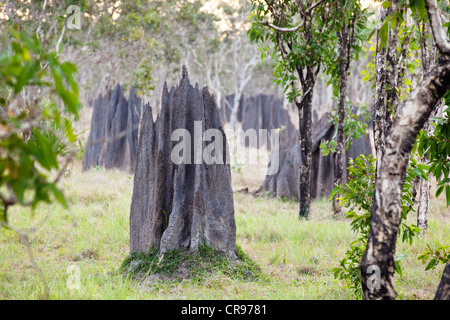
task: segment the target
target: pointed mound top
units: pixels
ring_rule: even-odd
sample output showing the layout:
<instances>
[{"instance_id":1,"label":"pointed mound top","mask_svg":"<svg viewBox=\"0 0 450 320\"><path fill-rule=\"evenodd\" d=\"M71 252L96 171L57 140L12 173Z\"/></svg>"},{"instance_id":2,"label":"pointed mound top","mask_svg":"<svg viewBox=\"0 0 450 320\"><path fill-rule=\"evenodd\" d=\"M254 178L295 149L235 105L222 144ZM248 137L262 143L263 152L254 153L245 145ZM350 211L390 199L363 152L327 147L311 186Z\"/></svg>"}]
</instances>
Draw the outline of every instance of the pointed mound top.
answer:
<instances>
[{"instance_id":1,"label":"pointed mound top","mask_svg":"<svg viewBox=\"0 0 450 320\"><path fill-rule=\"evenodd\" d=\"M188 77L188 73L187 68L184 64L182 67L182 78L186 78Z\"/></svg>"}]
</instances>

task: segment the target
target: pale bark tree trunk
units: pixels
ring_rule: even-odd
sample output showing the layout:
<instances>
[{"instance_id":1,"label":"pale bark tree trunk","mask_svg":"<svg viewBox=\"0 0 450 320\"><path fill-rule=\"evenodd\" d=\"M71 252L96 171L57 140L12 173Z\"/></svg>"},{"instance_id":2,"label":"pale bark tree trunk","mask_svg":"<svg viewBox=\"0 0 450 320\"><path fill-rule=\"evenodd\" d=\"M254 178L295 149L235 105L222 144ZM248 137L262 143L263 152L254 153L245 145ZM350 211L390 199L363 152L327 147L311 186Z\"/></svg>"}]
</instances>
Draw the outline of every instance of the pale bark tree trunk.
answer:
<instances>
[{"instance_id":1,"label":"pale bark tree trunk","mask_svg":"<svg viewBox=\"0 0 450 320\"><path fill-rule=\"evenodd\" d=\"M238 112L239 108L239 104L241 97L242 93L240 90L236 90L235 93L234 98L233 107L231 111L230 120L230 126L233 130L234 129L236 128Z\"/></svg>"},{"instance_id":2,"label":"pale bark tree trunk","mask_svg":"<svg viewBox=\"0 0 450 320\"><path fill-rule=\"evenodd\" d=\"M243 53L241 41L239 37L239 41L235 41L233 45L233 58L234 72L236 76L234 98L234 103L233 107L231 111L230 120L230 127L235 129L237 122L237 118L240 100L244 90L247 84L251 78L251 74L255 66L256 66L260 59L257 49L253 46L253 51L249 61L242 66L242 58L240 57Z\"/></svg>"},{"instance_id":3,"label":"pale bark tree trunk","mask_svg":"<svg viewBox=\"0 0 450 320\"><path fill-rule=\"evenodd\" d=\"M430 115L439 100L450 87L450 62L447 60L436 65L411 94L400 106L400 110L396 116L389 135L386 140L386 149L380 165L376 182L370 232L365 254L361 267L363 285L364 299L392 299L396 297L396 292L393 285L394 265L394 257L398 230L401 220L401 194L409 158L416 136ZM380 289L369 289L366 282L367 270L372 265L380 268Z\"/></svg>"},{"instance_id":4,"label":"pale bark tree trunk","mask_svg":"<svg viewBox=\"0 0 450 320\"><path fill-rule=\"evenodd\" d=\"M388 88L386 91L385 119L385 123L384 134L386 135L390 128L394 117L393 116L396 110L398 102L398 96L397 91L400 84L396 81L398 80L399 67L397 59L398 31L398 21L392 30L390 30L389 35L388 42L386 46L386 84ZM395 12L398 1L392 1L391 11L389 13Z\"/></svg>"},{"instance_id":5,"label":"pale bark tree trunk","mask_svg":"<svg viewBox=\"0 0 450 320\"><path fill-rule=\"evenodd\" d=\"M223 110L224 109L221 109L226 107L222 105L222 93L221 91L217 91L216 98L217 107L219 110L219 112L223 112Z\"/></svg>"},{"instance_id":6,"label":"pale bark tree trunk","mask_svg":"<svg viewBox=\"0 0 450 320\"><path fill-rule=\"evenodd\" d=\"M379 165L374 193L374 199L369 236L364 257L361 264L362 284L363 295L365 299L395 299L397 294L394 285L393 279L395 267L394 257L399 228L401 220L401 194L411 151L418 133L423 127L440 99L450 88L450 46L442 26L435 0L426 0L426 5L435 41L440 53L440 60L423 78L411 94L400 104L394 120L386 140L385 149ZM448 283L448 279L443 279L444 283ZM375 274L371 273L375 270Z\"/></svg>"},{"instance_id":7,"label":"pale bark tree trunk","mask_svg":"<svg viewBox=\"0 0 450 320\"><path fill-rule=\"evenodd\" d=\"M417 226L422 229L422 233L425 233L427 231L428 223L428 216L430 193L430 181L425 179L419 178L419 184L418 182L419 187L420 195L417 214ZM432 135L434 127L432 124L431 118L435 116L437 112L442 105L442 99L438 104L428 120L425 125L424 128L429 136ZM424 165L429 163L428 152L424 153L423 160Z\"/></svg>"},{"instance_id":8,"label":"pale bark tree trunk","mask_svg":"<svg viewBox=\"0 0 450 320\"><path fill-rule=\"evenodd\" d=\"M377 172L381 158L384 151L385 139L386 117L386 47L381 48L381 39L379 35L379 30L377 31L376 62L375 89L375 93L373 109L373 131L374 141L377 163ZM385 18L390 12L391 8L384 9L384 7L381 12L381 21L383 22Z\"/></svg>"},{"instance_id":9,"label":"pale bark tree trunk","mask_svg":"<svg viewBox=\"0 0 450 320\"><path fill-rule=\"evenodd\" d=\"M426 232L428 225L428 211L429 207L430 187L430 181L423 179L419 179L419 187L420 195L418 208L417 215L417 226L422 229L422 233ZM430 68L436 59L436 49L433 43L429 49L426 37L429 33L427 27L429 26L424 22L422 25L423 40L422 51L422 64L423 76L430 70ZM431 119L429 119L425 125L425 129L429 135L433 132L433 127L431 123ZM428 153L426 152L423 158L423 163L428 165Z\"/></svg>"},{"instance_id":10,"label":"pale bark tree trunk","mask_svg":"<svg viewBox=\"0 0 450 320\"><path fill-rule=\"evenodd\" d=\"M419 188L420 194L417 215L417 225L422 231L423 234L427 231L428 223L428 211L429 207L430 187L430 181L425 179L419 178ZM432 124L429 118L424 127L428 134L432 134ZM428 164L428 152L425 152L423 159L423 164ZM434 111L430 118L436 113ZM438 104L435 111L439 108Z\"/></svg>"},{"instance_id":11,"label":"pale bark tree trunk","mask_svg":"<svg viewBox=\"0 0 450 320\"><path fill-rule=\"evenodd\" d=\"M418 208L417 221L417 226L421 229L423 233L427 231L428 223L428 216L429 198L430 188L430 184L429 180L421 179L420 184L420 196Z\"/></svg>"},{"instance_id":12,"label":"pale bark tree trunk","mask_svg":"<svg viewBox=\"0 0 450 320\"><path fill-rule=\"evenodd\" d=\"M393 116L398 104L398 99L397 88L402 77L403 73L399 70L400 66L397 57L398 31L396 25L389 33L387 42L383 48L381 48L381 40L378 29L377 34L376 63L376 73L375 96L373 108L373 132L377 163L377 173L380 163L379 159L382 158L385 148L385 142L387 133L393 121ZM393 13L397 10L398 1L394 0L389 8L385 8L381 9L381 15L380 19L383 23L387 16Z\"/></svg>"}]
</instances>

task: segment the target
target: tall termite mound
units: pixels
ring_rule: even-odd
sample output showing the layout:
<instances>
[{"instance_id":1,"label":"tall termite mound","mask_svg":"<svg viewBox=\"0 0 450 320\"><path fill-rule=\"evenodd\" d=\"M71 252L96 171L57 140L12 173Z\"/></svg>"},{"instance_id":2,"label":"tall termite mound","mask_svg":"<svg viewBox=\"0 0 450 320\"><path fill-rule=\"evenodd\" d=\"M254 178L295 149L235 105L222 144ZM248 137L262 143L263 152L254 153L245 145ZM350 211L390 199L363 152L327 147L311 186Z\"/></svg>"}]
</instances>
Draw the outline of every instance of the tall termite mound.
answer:
<instances>
[{"instance_id":1,"label":"tall termite mound","mask_svg":"<svg viewBox=\"0 0 450 320\"><path fill-rule=\"evenodd\" d=\"M267 175L259 191L260 192L268 192L275 196L297 199L299 198L299 191L300 171L302 159L301 157L299 141L299 133L298 131L293 134L287 133L280 134L280 152L274 156L278 157L279 169L277 173L273 175ZM335 159L334 154L331 153L325 156L320 148L321 142L325 140L329 141L335 139L335 125L329 119L329 114L325 113L319 120L313 123L312 163L311 168L311 198L329 197L334 187L334 163ZM369 136L366 135L357 139L353 140L349 150L344 152L346 164L348 164L350 158L354 159L362 154L366 156L373 153L372 146ZM348 176L348 170L345 170L345 182Z\"/></svg>"},{"instance_id":2,"label":"tall termite mound","mask_svg":"<svg viewBox=\"0 0 450 320\"><path fill-rule=\"evenodd\" d=\"M195 253L201 244L210 246L233 258L236 257L236 230L230 168L226 161L227 142L214 99L209 93L206 87L199 91L198 85L192 86L188 78L187 69L183 67L182 78L179 85L168 90L165 82L162 96L161 111L154 122L150 105L144 107L138 142L133 194L130 212L130 249L131 253L147 251L151 248L159 249L161 253L172 249L183 248ZM200 158L213 144L220 147L211 152L215 158L214 163L208 164ZM184 143L186 147L183 151L183 162L175 163L173 153L178 157L178 147ZM210 128L221 134L208 139Z\"/></svg>"},{"instance_id":3,"label":"tall termite mound","mask_svg":"<svg viewBox=\"0 0 450 320\"><path fill-rule=\"evenodd\" d=\"M108 91L105 95L101 95L95 100L91 123L90 132L83 158L83 171L99 166L107 169L116 168L131 172L134 171L137 142L142 101L131 86L128 100L124 97L123 89L118 83L113 90Z\"/></svg>"},{"instance_id":4,"label":"tall termite mound","mask_svg":"<svg viewBox=\"0 0 450 320\"><path fill-rule=\"evenodd\" d=\"M241 125L242 130L246 131L247 130L252 129L257 131L263 129L268 130L266 139L260 141L258 135L258 141L249 141L241 140L240 144L253 147L265 147L269 150L271 149L270 140L270 129L282 129L287 132L287 135L291 136L295 134L295 128L289 116L288 111L283 108L283 100L274 95L260 94L252 96L247 97L242 94L237 111L237 120ZM231 111L234 107L234 94L226 96L225 101L220 111L223 122L230 122Z\"/></svg>"}]
</instances>

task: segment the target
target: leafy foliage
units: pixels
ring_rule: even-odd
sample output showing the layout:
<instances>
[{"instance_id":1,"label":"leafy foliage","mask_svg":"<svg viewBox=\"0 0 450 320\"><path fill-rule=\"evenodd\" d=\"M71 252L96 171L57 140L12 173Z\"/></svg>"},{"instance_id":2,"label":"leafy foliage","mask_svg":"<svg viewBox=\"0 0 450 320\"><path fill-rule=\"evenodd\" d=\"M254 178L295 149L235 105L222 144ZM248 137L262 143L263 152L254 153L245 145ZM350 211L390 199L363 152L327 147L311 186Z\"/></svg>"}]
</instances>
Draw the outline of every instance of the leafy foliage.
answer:
<instances>
[{"instance_id":1,"label":"leafy foliage","mask_svg":"<svg viewBox=\"0 0 450 320\"><path fill-rule=\"evenodd\" d=\"M347 116L345 118L343 127L345 139L344 145L346 150L348 151L353 141L364 135L365 135L365 123L361 122L358 115L352 112L352 106L347 102L345 106L346 111L345 112ZM332 141L325 140L320 144L320 148L321 148L324 156L327 156L330 152L334 153L336 150L337 141L336 143L335 138L337 135L339 117L338 115L337 108L333 109L337 111L330 115L331 120L336 128L335 133Z\"/></svg>"},{"instance_id":2,"label":"leafy foliage","mask_svg":"<svg viewBox=\"0 0 450 320\"><path fill-rule=\"evenodd\" d=\"M350 208L345 217L352 219L351 228L357 238L350 244L350 248L346 251L345 256L340 262L340 266L332 269L335 277L346 281L348 287L353 290L355 296L362 297L361 284L361 278L360 265L364 255L370 229L371 214L375 182L375 176L376 168L374 164L377 160L371 156L361 155L354 160L350 159L350 165L348 168L351 178L348 183L341 186L337 186L332 192L331 197L338 193L340 194L341 205ZM402 242L406 242L412 244L414 236L421 231L416 225L406 223L407 215L413 208L413 189L411 183L418 175L425 178L426 174L416 161L411 159L404 185L401 199L402 217L401 226L398 234ZM402 273L401 265L398 260L395 263L395 270L401 277Z\"/></svg>"},{"instance_id":3,"label":"leafy foliage","mask_svg":"<svg viewBox=\"0 0 450 320\"><path fill-rule=\"evenodd\" d=\"M450 261L450 246L446 246L434 241L435 245L434 247L427 245L427 249L421 252L422 253L418 256L418 260L421 260L424 264L430 259L424 271L437 268L436 267L439 263L446 264Z\"/></svg>"},{"instance_id":4,"label":"leafy foliage","mask_svg":"<svg viewBox=\"0 0 450 320\"><path fill-rule=\"evenodd\" d=\"M20 33L17 28L11 30L11 40L0 56L0 85L3 89L0 93L0 198L3 204L0 210L0 224L7 226L7 210L9 206L17 204L34 208L40 202L51 202L51 195L66 208L67 203L57 183L76 150L75 145L77 137L72 126L73 121L78 117L79 104L77 83L73 77L77 69L72 63L59 61L55 52L46 52L36 35L30 37L24 30ZM23 99L23 91L34 93L32 100ZM61 109L57 104L58 99L64 103L65 108ZM65 158L65 165L60 168L60 157ZM56 172L56 178L50 176Z\"/></svg>"},{"instance_id":5,"label":"leafy foliage","mask_svg":"<svg viewBox=\"0 0 450 320\"><path fill-rule=\"evenodd\" d=\"M262 57L268 56L269 47L265 43L271 43L276 49L272 51L273 67L275 78L274 82L278 85L282 85L289 101L293 101L302 94L297 85L300 76L299 71L309 67L317 67L327 62L333 61L333 66L337 58L336 53L333 49L336 37L332 32L322 32L326 30L333 30L336 20L332 19L331 10L325 5L333 1L327 1L311 12L310 17L298 31L292 32L280 32L265 26L261 22L268 21L270 16L274 17L274 23L279 27L292 27L296 25L296 20L299 13L299 8L297 2L288 0L278 2L253 0L254 10L250 16L252 26L248 33L251 40L265 44L261 49ZM312 4L308 1L308 5Z\"/></svg>"},{"instance_id":6,"label":"leafy foliage","mask_svg":"<svg viewBox=\"0 0 450 320\"><path fill-rule=\"evenodd\" d=\"M450 160L450 108L448 105L449 94L448 92L444 98L446 105L444 112L444 117L439 117L435 118L436 122L432 124L435 128L433 134L428 134L425 130L421 130L418 136L418 154L423 157L426 152L429 159L428 173L433 174L436 178L438 184L435 196L439 197L445 189L445 194L447 206L450 206Z\"/></svg>"},{"instance_id":7,"label":"leafy foliage","mask_svg":"<svg viewBox=\"0 0 450 320\"><path fill-rule=\"evenodd\" d=\"M272 16L276 27L292 28L299 24L298 19L299 12L314 4L314 1L305 1L306 8L299 9L297 1L285 1L275 2L271 1L253 0L254 10L250 17L252 21L252 27L248 32L250 39L255 42L259 42L264 45L260 48L262 58L268 56L269 49L268 42L276 47L272 52L272 58L275 63L273 67L275 78L274 82L278 85L282 85L290 103L302 95L297 86L297 81L302 80L299 71L309 67L322 67L324 72L330 76L327 85L333 84L334 93L337 97L340 85L339 52L337 44L339 33L345 23L350 25L355 38L351 45L351 59L359 59L366 37L367 30L366 26L369 13L366 9L362 9L358 1L347 1L343 3L332 1L325 1L312 11L299 29L294 32L279 32L271 28L266 27L264 23Z\"/></svg>"},{"instance_id":8,"label":"leafy foliage","mask_svg":"<svg viewBox=\"0 0 450 320\"><path fill-rule=\"evenodd\" d=\"M443 99L445 104L443 113L444 117L437 117L433 119L437 122L431 123L435 127L432 134L424 130L420 131L417 138L417 153L422 157L427 154L429 161L429 165L423 168L428 174L432 174L436 179L437 183L437 187L435 197L439 197L445 191L445 195L447 207L450 206L450 178L449 174L450 170L450 109L450 92L447 92ZM421 260L424 264L429 260L425 270L433 269L440 263L445 264L450 261L450 246L443 245L435 241L435 245L433 248L429 246L418 256L418 260Z\"/></svg>"},{"instance_id":9,"label":"leafy foliage","mask_svg":"<svg viewBox=\"0 0 450 320\"><path fill-rule=\"evenodd\" d=\"M417 20L417 24L412 24L408 23L408 19L405 19L406 13L405 0L400 0L397 5L398 10L386 16L379 30L380 45L379 50L385 48L388 38L390 32L396 32L398 39L396 55L396 65L399 81L396 88L400 102L404 100L414 87L413 79L417 80L421 78L414 76L419 73L420 61L418 57L421 47L429 40L430 36L423 33L423 27L420 27L420 22L424 22L424 18ZM377 24L368 24L367 40L369 44L372 44L366 52L367 56L371 55L374 59L368 63L365 70L362 71L364 81L372 83L372 89L375 89L375 84L376 64L375 60L377 47L373 42L373 38L374 34L377 30ZM382 7L389 8L393 4L389 1L384 1ZM395 106L389 106L390 113L394 113ZM411 6L415 7L415 2L411 0ZM418 19L419 15L414 15L414 19Z\"/></svg>"}]
</instances>

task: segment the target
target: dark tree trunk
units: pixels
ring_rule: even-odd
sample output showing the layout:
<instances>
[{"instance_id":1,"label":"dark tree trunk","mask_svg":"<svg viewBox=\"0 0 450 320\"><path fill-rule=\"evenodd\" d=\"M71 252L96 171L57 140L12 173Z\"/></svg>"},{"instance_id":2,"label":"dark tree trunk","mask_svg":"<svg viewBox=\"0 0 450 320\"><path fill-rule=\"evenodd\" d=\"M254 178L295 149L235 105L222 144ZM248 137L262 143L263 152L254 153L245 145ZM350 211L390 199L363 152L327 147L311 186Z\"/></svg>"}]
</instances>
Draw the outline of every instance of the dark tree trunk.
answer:
<instances>
[{"instance_id":1,"label":"dark tree trunk","mask_svg":"<svg viewBox=\"0 0 450 320\"><path fill-rule=\"evenodd\" d=\"M305 93L298 107L299 119L300 145L301 159L300 180L299 197L300 210L299 215L300 218L308 218L310 213L311 191L311 178L312 146L312 99L315 82L315 76L311 67L307 67L306 76L302 84L302 88Z\"/></svg>"},{"instance_id":2,"label":"dark tree trunk","mask_svg":"<svg viewBox=\"0 0 450 320\"><path fill-rule=\"evenodd\" d=\"M449 262L444 269L443 274L435 295L435 300L450 300L450 264Z\"/></svg>"}]
</instances>

